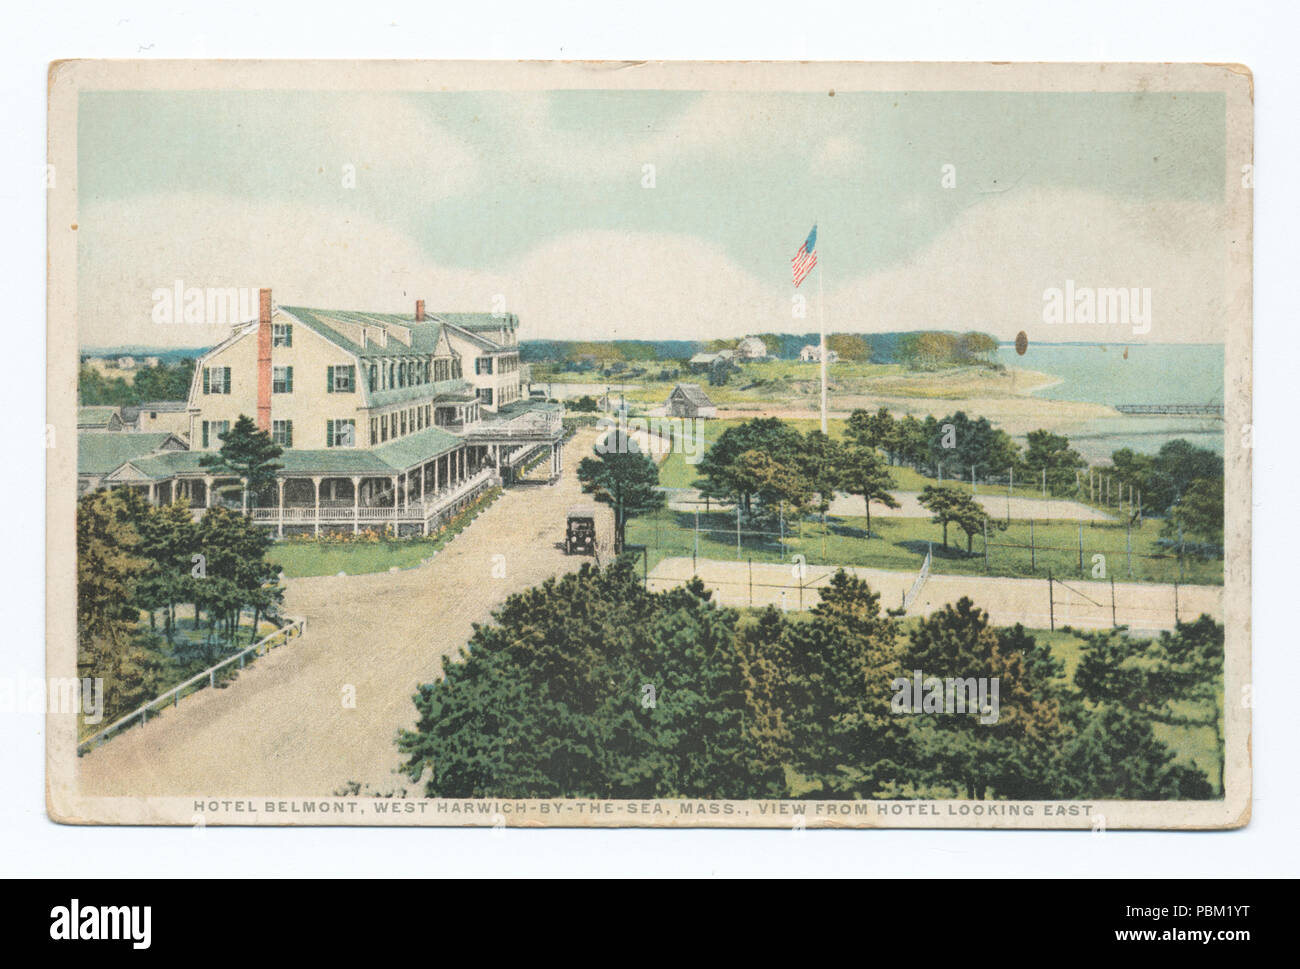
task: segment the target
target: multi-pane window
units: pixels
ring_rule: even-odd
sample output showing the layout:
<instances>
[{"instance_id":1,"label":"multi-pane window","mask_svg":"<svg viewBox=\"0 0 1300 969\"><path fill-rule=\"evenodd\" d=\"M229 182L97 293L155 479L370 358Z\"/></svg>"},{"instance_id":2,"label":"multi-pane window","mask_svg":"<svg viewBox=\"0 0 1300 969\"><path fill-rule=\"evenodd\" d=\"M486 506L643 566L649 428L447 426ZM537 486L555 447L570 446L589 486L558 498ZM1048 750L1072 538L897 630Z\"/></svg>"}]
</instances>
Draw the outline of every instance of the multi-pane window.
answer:
<instances>
[{"instance_id":1,"label":"multi-pane window","mask_svg":"<svg viewBox=\"0 0 1300 969\"><path fill-rule=\"evenodd\" d=\"M405 410L400 413L400 420L401 434L404 436L407 432L407 414Z\"/></svg>"},{"instance_id":2,"label":"multi-pane window","mask_svg":"<svg viewBox=\"0 0 1300 969\"><path fill-rule=\"evenodd\" d=\"M378 390L378 378L379 378L377 365L371 364L369 368L369 389L372 393Z\"/></svg>"},{"instance_id":3,"label":"multi-pane window","mask_svg":"<svg viewBox=\"0 0 1300 969\"><path fill-rule=\"evenodd\" d=\"M389 419L388 415L382 415L380 419L381 425L381 441L387 441L389 434Z\"/></svg>"},{"instance_id":4,"label":"multi-pane window","mask_svg":"<svg viewBox=\"0 0 1300 969\"><path fill-rule=\"evenodd\" d=\"M231 394L231 369L227 367L204 367L202 373L202 389L204 394Z\"/></svg>"},{"instance_id":5,"label":"multi-pane window","mask_svg":"<svg viewBox=\"0 0 1300 969\"><path fill-rule=\"evenodd\" d=\"M286 420L272 420L271 436L274 443L286 448L291 448L293 444L292 421Z\"/></svg>"},{"instance_id":6,"label":"multi-pane window","mask_svg":"<svg viewBox=\"0 0 1300 969\"><path fill-rule=\"evenodd\" d=\"M292 325L288 324L272 324L272 347L292 347Z\"/></svg>"},{"instance_id":7,"label":"multi-pane window","mask_svg":"<svg viewBox=\"0 0 1300 969\"><path fill-rule=\"evenodd\" d=\"M353 393L356 385L355 378L355 366L348 365L327 366L327 392L334 393Z\"/></svg>"},{"instance_id":8,"label":"multi-pane window","mask_svg":"<svg viewBox=\"0 0 1300 969\"><path fill-rule=\"evenodd\" d=\"M293 368L290 366L273 367L272 372L272 392L278 394L285 394L292 393L293 389Z\"/></svg>"},{"instance_id":9,"label":"multi-pane window","mask_svg":"<svg viewBox=\"0 0 1300 969\"><path fill-rule=\"evenodd\" d=\"M201 442L204 449L220 447L221 439L229 430L231 422L227 421L202 421L201 426Z\"/></svg>"},{"instance_id":10,"label":"multi-pane window","mask_svg":"<svg viewBox=\"0 0 1300 969\"><path fill-rule=\"evenodd\" d=\"M370 418L370 438L369 438L371 445L379 443L379 419L374 417Z\"/></svg>"},{"instance_id":11,"label":"multi-pane window","mask_svg":"<svg viewBox=\"0 0 1300 969\"><path fill-rule=\"evenodd\" d=\"M481 375L491 375L493 372L493 358L489 357L480 357L475 359L475 373Z\"/></svg>"},{"instance_id":12,"label":"multi-pane window","mask_svg":"<svg viewBox=\"0 0 1300 969\"><path fill-rule=\"evenodd\" d=\"M343 448L355 446L355 419L337 419L327 421L326 446L332 448L338 447Z\"/></svg>"},{"instance_id":13,"label":"multi-pane window","mask_svg":"<svg viewBox=\"0 0 1300 969\"><path fill-rule=\"evenodd\" d=\"M491 406L493 402L493 389L489 387L487 388L479 388L477 394L479 401L487 406Z\"/></svg>"}]
</instances>

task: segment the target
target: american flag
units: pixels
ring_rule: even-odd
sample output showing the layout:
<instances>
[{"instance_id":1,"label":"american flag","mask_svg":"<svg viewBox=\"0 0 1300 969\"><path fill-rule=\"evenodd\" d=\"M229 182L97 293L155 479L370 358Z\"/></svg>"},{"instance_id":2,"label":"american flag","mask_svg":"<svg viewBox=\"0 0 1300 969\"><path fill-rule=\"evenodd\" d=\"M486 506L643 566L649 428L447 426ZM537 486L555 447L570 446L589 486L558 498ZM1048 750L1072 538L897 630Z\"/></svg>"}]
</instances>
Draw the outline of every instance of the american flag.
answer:
<instances>
[{"instance_id":1,"label":"american flag","mask_svg":"<svg viewBox=\"0 0 1300 969\"><path fill-rule=\"evenodd\" d=\"M794 286L798 287L815 266L817 262L817 254L815 250L817 231L815 224L806 240L792 261Z\"/></svg>"}]
</instances>

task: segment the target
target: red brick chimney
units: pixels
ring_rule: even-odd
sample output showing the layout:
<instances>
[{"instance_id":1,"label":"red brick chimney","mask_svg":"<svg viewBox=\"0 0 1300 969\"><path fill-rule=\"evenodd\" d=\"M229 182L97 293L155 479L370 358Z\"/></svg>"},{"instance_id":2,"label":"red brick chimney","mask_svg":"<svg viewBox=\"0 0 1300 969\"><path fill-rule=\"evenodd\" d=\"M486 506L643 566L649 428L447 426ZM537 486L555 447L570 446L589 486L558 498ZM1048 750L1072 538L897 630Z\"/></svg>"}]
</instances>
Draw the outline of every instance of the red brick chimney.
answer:
<instances>
[{"instance_id":1,"label":"red brick chimney","mask_svg":"<svg viewBox=\"0 0 1300 969\"><path fill-rule=\"evenodd\" d=\"M415 321L420 322L425 321L425 301L421 299L416 301L415 308Z\"/></svg>"},{"instance_id":2,"label":"red brick chimney","mask_svg":"<svg viewBox=\"0 0 1300 969\"><path fill-rule=\"evenodd\" d=\"M257 340L258 359L257 366L257 429L269 432L271 428L271 402L272 380L271 368L272 346L272 305L271 288L262 288L259 292L259 322Z\"/></svg>"}]
</instances>

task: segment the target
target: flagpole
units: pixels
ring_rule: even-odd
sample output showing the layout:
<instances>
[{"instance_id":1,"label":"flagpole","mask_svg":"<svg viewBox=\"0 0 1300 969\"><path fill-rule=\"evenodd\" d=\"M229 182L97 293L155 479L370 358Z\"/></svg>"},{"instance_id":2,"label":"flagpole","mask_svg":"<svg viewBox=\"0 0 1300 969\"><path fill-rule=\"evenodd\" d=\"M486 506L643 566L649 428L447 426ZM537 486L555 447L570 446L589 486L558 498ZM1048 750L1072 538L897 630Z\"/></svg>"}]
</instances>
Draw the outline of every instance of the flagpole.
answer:
<instances>
[{"instance_id":1,"label":"flagpole","mask_svg":"<svg viewBox=\"0 0 1300 969\"><path fill-rule=\"evenodd\" d=\"M824 309L822 273L818 273L819 286L818 305L819 313L820 347L821 407L821 430L824 435L828 434L828 419L827 410L828 402L827 379L827 355L826 338L824 322ZM820 236L817 241L818 246L821 242ZM819 257L818 263L823 262ZM824 268L819 265L817 268Z\"/></svg>"}]
</instances>

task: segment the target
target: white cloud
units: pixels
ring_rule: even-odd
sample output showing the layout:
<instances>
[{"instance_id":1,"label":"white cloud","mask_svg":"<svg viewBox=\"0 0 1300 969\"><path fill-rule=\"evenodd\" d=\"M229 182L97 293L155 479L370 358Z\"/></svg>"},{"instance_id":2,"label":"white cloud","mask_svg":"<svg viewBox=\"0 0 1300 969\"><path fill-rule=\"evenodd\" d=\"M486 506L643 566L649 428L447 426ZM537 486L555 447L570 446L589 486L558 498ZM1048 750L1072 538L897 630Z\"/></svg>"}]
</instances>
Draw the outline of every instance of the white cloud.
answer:
<instances>
[{"instance_id":1,"label":"white cloud","mask_svg":"<svg viewBox=\"0 0 1300 969\"><path fill-rule=\"evenodd\" d=\"M491 311L496 294L505 296L507 309L522 316L526 338L614 338L694 339L719 333L737 334L756 328L784 327L790 299L778 286L764 287L714 246L686 236L596 232L557 237L528 253L501 272L481 272L434 264L409 237L390 224L305 205L265 205L211 196L176 195L87 206L81 219L80 340L83 345L201 345L222 339L225 328L154 324L152 292L183 282L186 287L272 288L277 304L399 312L409 310L416 298L424 298L430 310Z\"/></svg>"},{"instance_id":2,"label":"white cloud","mask_svg":"<svg viewBox=\"0 0 1300 969\"><path fill-rule=\"evenodd\" d=\"M1008 339L1024 328L1031 340L1128 342L1138 339L1153 342L1222 341L1223 335L1225 241L1221 208L1202 203L1167 201L1155 203L1126 202L1088 192L1036 190L1002 195L968 209L932 243L898 266L833 288L834 328L885 330L978 328ZM1148 287L1152 290L1153 324L1145 337L1135 337L1130 326L1050 326L1043 323L1044 290L1064 287L1068 279L1081 287Z\"/></svg>"},{"instance_id":3,"label":"white cloud","mask_svg":"<svg viewBox=\"0 0 1300 969\"><path fill-rule=\"evenodd\" d=\"M809 300L807 318L793 319L789 279L761 279L741 267L719 247L687 235L584 231L552 238L499 271L483 272L436 265L406 233L381 220L341 214L333 207L252 203L213 196L175 195L86 206L81 216L80 319L82 345L197 345L217 341L225 331L151 323L152 292L182 279L188 287L273 287L276 302L333 308L407 311L421 297L431 310L490 310L496 293L521 317L524 338L597 339L702 339L761 331L809 332L817 328L815 279L802 287ZM1000 195L966 211L930 245L904 263L866 277L826 280L826 323L829 330L864 332L924 328L979 328L1007 338L1026 328L1032 340L1134 340L1121 328L1049 327L1042 323L1042 291L1072 278L1078 286L1150 286L1154 308L1151 342L1222 338L1221 232L1217 208L1197 203L1133 204L1085 193L1040 191Z\"/></svg>"}]
</instances>

